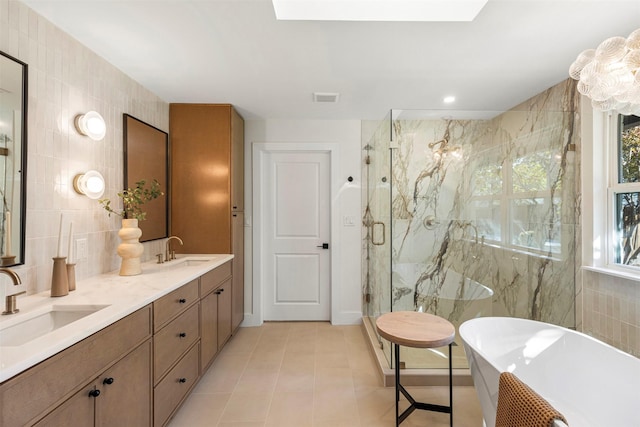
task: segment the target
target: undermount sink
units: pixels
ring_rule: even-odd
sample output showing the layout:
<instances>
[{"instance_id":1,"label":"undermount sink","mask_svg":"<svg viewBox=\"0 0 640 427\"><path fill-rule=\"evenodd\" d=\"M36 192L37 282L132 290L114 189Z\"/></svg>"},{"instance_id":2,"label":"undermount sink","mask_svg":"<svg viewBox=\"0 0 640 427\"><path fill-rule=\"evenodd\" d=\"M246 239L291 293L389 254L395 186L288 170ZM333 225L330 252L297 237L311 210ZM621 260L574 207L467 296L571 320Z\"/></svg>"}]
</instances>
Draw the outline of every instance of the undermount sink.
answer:
<instances>
[{"instance_id":1,"label":"undermount sink","mask_svg":"<svg viewBox=\"0 0 640 427\"><path fill-rule=\"evenodd\" d=\"M20 346L24 344L99 311L110 305L52 305L43 311L39 310L26 317L17 323L12 323L4 328L0 329L0 346L5 347L13 347Z\"/></svg>"},{"instance_id":2,"label":"undermount sink","mask_svg":"<svg viewBox=\"0 0 640 427\"><path fill-rule=\"evenodd\" d=\"M216 258L212 257L188 257L186 258L181 258L171 261L164 263L162 267L169 268L177 267L198 266L212 261Z\"/></svg>"}]
</instances>

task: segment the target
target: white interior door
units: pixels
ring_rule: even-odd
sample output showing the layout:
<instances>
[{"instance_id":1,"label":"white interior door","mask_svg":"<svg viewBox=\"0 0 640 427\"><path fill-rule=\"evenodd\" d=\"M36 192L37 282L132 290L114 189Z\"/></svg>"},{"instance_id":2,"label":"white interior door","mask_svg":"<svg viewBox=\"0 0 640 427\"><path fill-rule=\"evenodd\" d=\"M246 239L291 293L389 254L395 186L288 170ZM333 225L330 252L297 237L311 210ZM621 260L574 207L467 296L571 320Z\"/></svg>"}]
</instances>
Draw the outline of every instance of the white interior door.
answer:
<instances>
[{"instance_id":1,"label":"white interior door","mask_svg":"<svg viewBox=\"0 0 640 427\"><path fill-rule=\"evenodd\" d=\"M330 189L331 157L329 152L288 151L267 153L264 175L267 181L262 183L264 208L263 233L263 274L264 320L330 320L331 307L330 298L330 214L331 210ZM323 248L323 243L329 247Z\"/></svg>"}]
</instances>

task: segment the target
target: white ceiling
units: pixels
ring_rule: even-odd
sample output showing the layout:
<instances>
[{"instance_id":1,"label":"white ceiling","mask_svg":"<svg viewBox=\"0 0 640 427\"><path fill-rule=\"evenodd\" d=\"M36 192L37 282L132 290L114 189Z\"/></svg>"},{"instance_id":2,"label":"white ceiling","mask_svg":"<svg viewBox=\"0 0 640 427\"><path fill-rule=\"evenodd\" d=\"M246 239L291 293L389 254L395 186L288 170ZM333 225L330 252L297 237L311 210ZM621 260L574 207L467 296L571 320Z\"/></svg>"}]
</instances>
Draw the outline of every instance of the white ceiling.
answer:
<instances>
[{"instance_id":1,"label":"white ceiling","mask_svg":"<svg viewBox=\"0 0 640 427\"><path fill-rule=\"evenodd\" d=\"M167 102L233 103L246 118L335 119L382 119L390 109L424 109L505 110L567 78L569 65L582 50L596 47L604 38L627 35L640 26L640 0L490 0L473 22L424 23L276 21L271 0L21 0ZM340 92L338 104L312 103L312 92ZM457 101L451 105L443 105L444 95L456 95Z\"/></svg>"}]
</instances>

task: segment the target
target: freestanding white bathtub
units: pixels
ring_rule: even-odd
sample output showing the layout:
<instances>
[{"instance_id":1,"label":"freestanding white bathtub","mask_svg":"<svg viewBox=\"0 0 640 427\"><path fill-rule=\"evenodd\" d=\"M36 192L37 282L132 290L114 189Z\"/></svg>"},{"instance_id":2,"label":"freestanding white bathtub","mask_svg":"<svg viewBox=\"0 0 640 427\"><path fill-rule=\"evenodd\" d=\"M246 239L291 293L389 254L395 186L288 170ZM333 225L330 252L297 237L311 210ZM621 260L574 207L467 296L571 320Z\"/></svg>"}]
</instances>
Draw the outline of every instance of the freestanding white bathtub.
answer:
<instances>
[{"instance_id":1,"label":"freestanding white bathtub","mask_svg":"<svg viewBox=\"0 0 640 427\"><path fill-rule=\"evenodd\" d=\"M497 406L499 374L505 371L513 373L563 414L571 427L640 427L640 360L600 341L581 333L557 326L524 319L500 317L486 317L465 321L459 329L482 410L486 426L494 427ZM565 426L563 422L555 422L559 426Z\"/></svg>"}]
</instances>

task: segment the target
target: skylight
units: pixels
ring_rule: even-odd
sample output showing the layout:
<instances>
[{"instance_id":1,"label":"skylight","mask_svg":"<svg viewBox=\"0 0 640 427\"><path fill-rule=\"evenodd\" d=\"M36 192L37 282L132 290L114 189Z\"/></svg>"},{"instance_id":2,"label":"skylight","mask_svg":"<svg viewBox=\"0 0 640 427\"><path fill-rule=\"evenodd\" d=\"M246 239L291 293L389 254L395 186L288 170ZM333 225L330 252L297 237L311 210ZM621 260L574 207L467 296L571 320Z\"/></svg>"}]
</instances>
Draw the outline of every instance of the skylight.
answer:
<instances>
[{"instance_id":1,"label":"skylight","mask_svg":"<svg viewBox=\"0 0 640 427\"><path fill-rule=\"evenodd\" d=\"M332 21L404 21L408 22L429 21L442 21L446 22L463 21L472 21L489 0L272 0L277 20L309 20Z\"/></svg>"}]
</instances>

